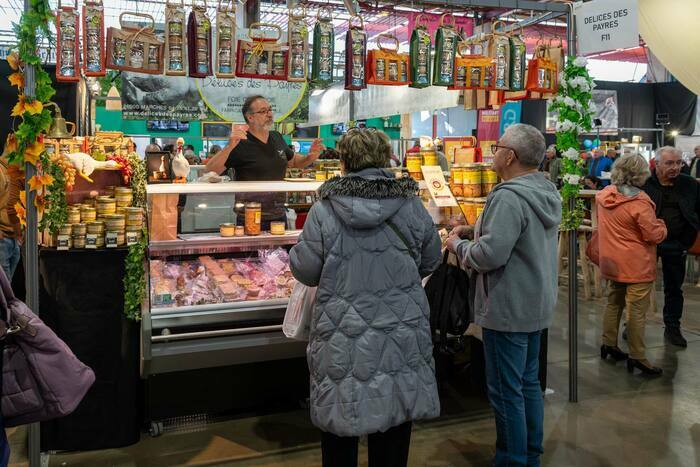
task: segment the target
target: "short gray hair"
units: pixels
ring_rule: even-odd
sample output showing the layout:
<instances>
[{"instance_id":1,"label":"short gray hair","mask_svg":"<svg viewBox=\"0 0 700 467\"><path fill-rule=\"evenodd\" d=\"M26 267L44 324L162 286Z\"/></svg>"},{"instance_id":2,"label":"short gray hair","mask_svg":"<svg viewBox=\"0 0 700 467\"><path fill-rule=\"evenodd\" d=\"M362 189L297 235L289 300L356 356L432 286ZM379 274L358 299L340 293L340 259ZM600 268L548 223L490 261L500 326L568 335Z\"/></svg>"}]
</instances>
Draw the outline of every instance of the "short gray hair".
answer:
<instances>
[{"instance_id":1,"label":"short gray hair","mask_svg":"<svg viewBox=\"0 0 700 467\"><path fill-rule=\"evenodd\" d=\"M682 157L682 151L679 149L672 146L664 146L656 150L655 154L655 158L656 162L660 162L661 160L662 154L665 152L670 152L674 155L680 157Z\"/></svg>"},{"instance_id":2,"label":"short gray hair","mask_svg":"<svg viewBox=\"0 0 700 467\"><path fill-rule=\"evenodd\" d=\"M513 124L507 128L502 137L502 142L516 152L517 159L522 165L532 167L538 167L542 162L544 157L546 144L543 134L536 127L526 124Z\"/></svg>"},{"instance_id":3,"label":"short gray hair","mask_svg":"<svg viewBox=\"0 0 700 467\"><path fill-rule=\"evenodd\" d=\"M629 185L637 187L643 186L651 174L648 162L640 155L635 153L622 156L613 164L611 175L611 183L615 185Z\"/></svg>"},{"instance_id":4,"label":"short gray hair","mask_svg":"<svg viewBox=\"0 0 700 467\"><path fill-rule=\"evenodd\" d=\"M386 134L373 128L351 128L338 142L336 148L340 155L340 159L343 164L344 168L347 172L357 172L367 168L386 168L389 164L392 152L390 141Z\"/></svg>"}]
</instances>

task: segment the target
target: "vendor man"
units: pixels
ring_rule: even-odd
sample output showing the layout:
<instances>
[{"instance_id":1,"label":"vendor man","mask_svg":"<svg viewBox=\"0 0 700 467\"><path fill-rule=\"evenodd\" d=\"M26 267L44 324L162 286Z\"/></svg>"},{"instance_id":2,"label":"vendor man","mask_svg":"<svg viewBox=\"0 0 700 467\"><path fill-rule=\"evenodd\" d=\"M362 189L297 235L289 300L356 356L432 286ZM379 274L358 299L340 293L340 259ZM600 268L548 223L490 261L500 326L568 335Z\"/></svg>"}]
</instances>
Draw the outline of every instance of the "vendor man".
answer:
<instances>
[{"instance_id":1,"label":"vendor man","mask_svg":"<svg viewBox=\"0 0 700 467\"><path fill-rule=\"evenodd\" d=\"M296 154L284 140L280 133L272 130L274 122L272 108L269 102L261 94L246 98L242 108L242 113L247 125L234 125L230 136L228 145L210 159L206 165L207 170L222 174L226 169L233 168L236 173L236 180L243 181L278 181L284 179L287 168L303 168L311 164L317 159L324 148L319 139L315 140L311 147L308 155Z\"/></svg>"},{"instance_id":2,"label":"vendor man","mask_svg":"<svg viewBox=\"0 0 700 467\"><path fill-rule=\"evenodd\" d=\"M247 125L234 125L227 146L208 160L205 169L221 174L231 167L235 170L235 176L237 181L279 181L284 179L287 168L303 168L315 162L324 148L319 139L315 140L310 149L308 155L296 154L284 140L280 133L272 130L274 122L271 104L261 94L247 97L242 108L242 113ZM263 230L268 230L270 221L286 219L284 207L285 193L271 193L248 196L237 195L237 202L258 201L263 204L262 225Z\"/></svg>"}]
</instances>

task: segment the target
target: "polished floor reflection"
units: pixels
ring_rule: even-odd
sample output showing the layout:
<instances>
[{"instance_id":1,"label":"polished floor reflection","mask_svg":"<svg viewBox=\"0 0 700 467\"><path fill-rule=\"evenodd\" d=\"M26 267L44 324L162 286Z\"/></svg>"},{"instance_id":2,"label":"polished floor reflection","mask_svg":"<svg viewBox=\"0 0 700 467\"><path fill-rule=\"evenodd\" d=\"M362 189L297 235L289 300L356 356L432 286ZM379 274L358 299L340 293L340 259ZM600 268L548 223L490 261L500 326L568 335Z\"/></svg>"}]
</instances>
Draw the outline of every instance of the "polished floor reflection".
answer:
<instances>
[{"instance_id":1,"label":"polished floor reflection","mask_svg":"<svg viewBox=\"0 0 700 467\"><path fill-rule=\"evenodd\" d=\"M663 377L653 378L628 374L623 364L600 360L599 352L603 301L580 301L579 338L579 404L568 403L568 324L566 291L562 289L555 323L549 333L548 386L552 391L546 396L545 449L543 465L561 467L700 466L700 288L688 286L684 322L684 332L689 344L687 350L665 345L660 315L650 315L646 335L648 358L664 369ZM140 443L128 448L93 452L53 454L49 456L49 466L243 466L320 466L319 433L309 422L306 411L296 410L283 413L243 417L211 424L181 432L169 432L155 439L144 434ZM494 424L487 402L461 383L459 373L442 390L444 414L440 419L416 424L413 432L410 466L490 466L495 438ZM11 432L14 466L26 465L22 429ZM662 309L662 293L657 296Z\"/></svg>"}]
</instances>

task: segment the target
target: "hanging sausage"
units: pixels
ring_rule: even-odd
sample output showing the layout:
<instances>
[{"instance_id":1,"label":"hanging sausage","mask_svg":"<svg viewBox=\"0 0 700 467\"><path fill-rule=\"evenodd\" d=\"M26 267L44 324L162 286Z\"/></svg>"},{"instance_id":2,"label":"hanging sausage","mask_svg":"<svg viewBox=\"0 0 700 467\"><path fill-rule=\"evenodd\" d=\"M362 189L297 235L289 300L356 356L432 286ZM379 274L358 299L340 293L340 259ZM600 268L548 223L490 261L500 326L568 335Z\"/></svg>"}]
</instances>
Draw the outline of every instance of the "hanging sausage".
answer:
<instances>
[{"instance_id":1,"label":"hanging sausage","mask_svg":"<svg viewBox=\"0 0 700 467\"><path fill-rule=\"evenodd\" d=\"M346 37L345 64L345 90L360 90L366 88L365 73L365 68L367 44L367 39L362 18L359 16L351 16L349 20L349 27ZM353 24L353 20L359 20L359 25Z\"/></svg>"},{"instance_id":2,"label":"hanging sausage","mask_svg":"<svg viewBox=\"0 0 700 467\"><path fill-rule=\"evenodd\" d=\"M236 27L235 4L233 1L227 1L222 5L220 0L217 10L216 21L216 50L215 73L218 78L231 78L235 76L236 38Z\"/></svg>"},{"instance_id":3,"label":"hanging sausage","mask_svg":"<svg viewBox=\"0 0 700 467\"><path fill-rule=\"evenodd\" d=\"M93 76L97 77L106 75L105 50L104 8L101 0L86 0L83 7L83 69L85 76Z\"/></svg>"},{"instance_id":4,"label":"hanging sausage","mask_svg":"<svg viewBox=\"0 0 700 467\"><path fill-rule=\"evenodd\" d=\"M155 22L152 16L145 14L133 12L122 12L119 17L120 28L110 27L107 32L107 68L119 70L151 74L163 74L163 60L164 42L155 33ZM136 27L123 25L123 17L127 15L142 17L150 20L150 26Z\"/></svg>"},{"instance_id":5,"label":"hanging sausage","mask_svg":"<svg viewBox=\"0 0 700 467\"><path fill-rule=\"evenodd\" d=\"M207 9L206 0L204 0L204 5L199 5L193 4L192 10L189 16L187 28L188 64L189 77L203 78L212 75L212 31L211 22L207 15Z\"/></svg>"},{"instance_id":6,"label":"hanging sausage","mask_svg":"<svg viewBox=\"0 0 700 467\"><path fill-rule=\"evenodd\" d=\"M79 81L80 78L79 73L80 64L79 57L79 30L80 24L77 1L75 0L75 7L70 7L62 6L59 0L58 9L56 13L57 44L56 63L56 77L57 81Z\"/></svg>"},{"instance_id":7,"label":"hanging sausage","mask_svg":"<svg viewBox=\"0 0 700 467\"><path fill-rule=\"evenodd\" d=\"M398 54L399 42L395 36L388 34L380 34L377 38L377 43L378 49L368 51L367 66L366 65L367 74L367 84L382 85L407 85L409 82L409 58L408 54ZM382 39L388 40L394 43L394 48L387 47L382 44Z\"/></svg>"},{"instance_id":8,"label":"hanging sausage","mask_svg":"<svg viewBox=\"0 0 700 467\"><path fill-rule=\"evenodd\" d=\"M411 36L409 52L410 60L410 67L409 67L411 79L410 87L417 88L424 88L430 86L431 82L431 54L432 44L430 35L428 31L426 16L421 14L416 17L414 29Z\"/></svg>"},{"instance_id":9,"label":"hanging sausage","mask_svg":"<svg viewBox=\"0 0 700 467\"><path fill-rule=\"evenodd\" d=\"M311 81L318 86L325 87L331 85L333 80L334 54L334 47L335 37L332 19L333 19L331 7L321 7L318 11L317 16L317 20L314 28Z\"/></svg>"},{"instance_id":10,"label":"hanging sausage","mask_svg":"<svg viewBox=\"0 0 700 467\"><path fill-rule=\"evenodd\" d=\"M165 74L171 76L182 76L186 75L185 62L184 56L186 48L186 16L184 6L184 1L180 0L180 5L172 4L167 0L164 13L165 21Z\"/></svg>"},{"instance_id":11,"label":"hanging sausage","mask_svg":"<svg viewBox=\"0 0 700 467\"><path fill-rule=\"evenodd\" d=\"M453 15L447 13L442 15L439 26L436 32L435 45L435 62L433 72L433 85L440 86L452 86L454 81L454 62L456 54L456 49L459 36L455 29L455 20Z\"/></svg>"}]
</instances>

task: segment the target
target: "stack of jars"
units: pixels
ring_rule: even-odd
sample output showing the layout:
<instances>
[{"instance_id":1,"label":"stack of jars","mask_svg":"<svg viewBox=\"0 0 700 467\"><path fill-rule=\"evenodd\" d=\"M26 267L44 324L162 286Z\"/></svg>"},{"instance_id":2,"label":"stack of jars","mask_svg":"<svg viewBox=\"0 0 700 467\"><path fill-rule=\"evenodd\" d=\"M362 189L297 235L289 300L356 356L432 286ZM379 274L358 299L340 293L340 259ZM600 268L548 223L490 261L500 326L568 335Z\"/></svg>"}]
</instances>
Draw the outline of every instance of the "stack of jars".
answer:
<instances>
[{"instance_id":1,"label":"stack of jars","mask_svg":"<svg viewBox=\"0 0 700 467\"><path fill-rule=\"evenodd\" d=\"M451 170L451 179L450 183L452 191L468 224L474 225L479 216L483 210L486 202L486 197L494 188L498 182L498 178L490 163L473 163L462 166L454 166Z\"/></svg>"},{"instance_id":2,"label":"stack of jars","mask_svg":"<svg viewBox=\"0 0 700 467\"><path fill-rule=\"evenodd\" d=\"M136 243L141 240L143 225L143 209L136 207L125 208L126 232L127 244L132 245L130 244Z\"/></svg>"},{"instance_id":3,"label":"stack of jars","mask_svg":"<svg viewBox=\"0 0 700 467\"><path fill-rule=\"evenodd\" d=\"M126 222L124 214L118 214L113 214L105 215L105 242L108 247L118 246L122 246L126 244L126 239L125 232Z\"/></svg>"}]
</instances>

